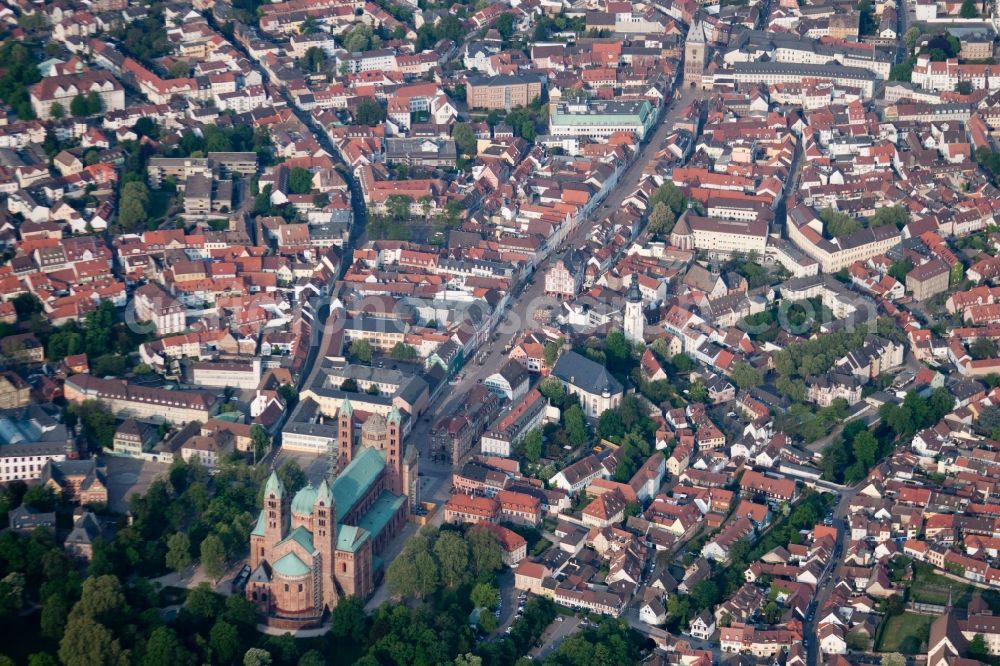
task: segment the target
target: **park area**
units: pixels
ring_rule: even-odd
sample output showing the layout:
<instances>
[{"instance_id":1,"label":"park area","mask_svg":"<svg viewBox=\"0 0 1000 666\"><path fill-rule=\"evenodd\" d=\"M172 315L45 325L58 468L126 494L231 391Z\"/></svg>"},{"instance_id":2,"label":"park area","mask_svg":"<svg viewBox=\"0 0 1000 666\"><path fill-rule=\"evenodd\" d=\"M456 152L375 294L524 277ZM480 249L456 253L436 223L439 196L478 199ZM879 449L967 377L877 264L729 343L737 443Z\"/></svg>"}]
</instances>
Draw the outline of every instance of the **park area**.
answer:
<instances>
[{"instance_id":1,"label":"park area","mask_svg":"<svg viewBox=\"0 0 1000 666\"><path fill-rule=\"evenodd\" d=\"M947 604L950 594L953 607L965 608L978 588L972 585L948 578L934 571L933 567L917 561L914 565L914 580L910 588L909 600L913 602L932 604L943 606ZM995 594L987 590L980 590L988 604L993 606Z\"/></svg>"},{"instance_id":2,"label":"park area","mask_svg":"<svg viewBox=\"0 0 1000 666\"><path fill-rule=\"evenodd\" d=\"M887 617L878 640L876 649L880 652L898 652L902 654L918 654L922 652L922 646L929 639L930 626L935 616L907 613Z\"/></svg>"}]
</instances>

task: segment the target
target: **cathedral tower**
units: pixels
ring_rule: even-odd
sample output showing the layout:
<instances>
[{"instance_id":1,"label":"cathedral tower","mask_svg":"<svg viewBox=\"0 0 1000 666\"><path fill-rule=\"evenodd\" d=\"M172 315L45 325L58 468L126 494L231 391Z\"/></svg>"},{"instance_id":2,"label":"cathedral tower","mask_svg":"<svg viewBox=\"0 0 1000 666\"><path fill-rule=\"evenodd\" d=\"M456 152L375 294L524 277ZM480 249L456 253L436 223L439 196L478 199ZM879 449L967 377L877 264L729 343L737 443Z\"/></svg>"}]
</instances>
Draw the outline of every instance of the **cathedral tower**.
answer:
<instances>
[{"instance_id":1,"label":"cathedral tower","mask_svg":"<svg viewBox=\"0 0 1000 666\"><path fill-rule=\"evenodd\" d=\"M335 579L336 531L336 504L330 487L325 479L319 484L313 508L313 540L314 546L320 557L321 567L321 580L322 598L317 600L317 605L320 610L325 606L331 609L336 605L339 596Z\"/></svg>"},{"instance_id":2,"label":"cathedral tower","mask_svg":"<svg viewBox=\"0 0 1000 666\"><path fill-rule=\"evenodd\" d=\"M345 398L338 413L339 431L338 439L339 451L339 458L338 471L342 471L351 461L353 455L354 435L354 430L353 409L349 400Z\"/></svg>"},{"instance_id":3,"label":"cathedral tower","mask_svg":"<svg viewBox=\"0 0 1000 666\"><path fill-rule=\"evenodd\" d=\"M387 429L386 464L389 482L389 490L396 495L405 495L406 493L403 487L402 461L402 443L403 437L401 412L394 406L386 419Z\"/></svg>"}]
</instances>

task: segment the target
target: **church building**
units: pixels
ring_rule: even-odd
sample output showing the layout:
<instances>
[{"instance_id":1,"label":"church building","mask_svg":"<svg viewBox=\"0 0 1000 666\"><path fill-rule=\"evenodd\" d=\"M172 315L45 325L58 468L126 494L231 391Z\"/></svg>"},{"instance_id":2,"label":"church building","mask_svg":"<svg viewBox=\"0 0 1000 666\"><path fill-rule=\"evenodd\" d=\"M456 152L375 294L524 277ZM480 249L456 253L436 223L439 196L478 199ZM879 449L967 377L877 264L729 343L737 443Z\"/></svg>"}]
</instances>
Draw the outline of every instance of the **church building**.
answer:
<instances>
[{"instance_id":1,"label":"church building","mask_svg":"<svg viewBox=\"0 0 1000 666\"><path fill-rule=\"evenodd\" d=\"M417 502L417 454L412 444L403 449L403 415L395 407L386 418L378 414L357 414L345 399L338 413L339 436L329 475L316 487L308 485L291 496L274 472L265 486L264 505L250 537L250 577L245 593L268 626L293 629L320 625L326 612L334 608L340 598L353 595L365 599L374 591L375 581L383 565L379 556L405 526L412 502Z\"/></svg>"}]
</instances>

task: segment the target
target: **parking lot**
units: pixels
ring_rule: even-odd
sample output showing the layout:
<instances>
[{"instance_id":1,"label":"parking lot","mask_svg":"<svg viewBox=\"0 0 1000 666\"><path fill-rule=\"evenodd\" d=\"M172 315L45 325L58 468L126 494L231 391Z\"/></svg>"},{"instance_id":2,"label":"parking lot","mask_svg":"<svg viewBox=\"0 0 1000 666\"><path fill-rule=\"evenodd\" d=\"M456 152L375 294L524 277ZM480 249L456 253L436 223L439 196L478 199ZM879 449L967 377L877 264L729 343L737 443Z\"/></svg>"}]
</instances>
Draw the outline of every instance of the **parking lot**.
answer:
<instances>
[{"instance_id":1,"label":"parking lot","mask_svg":"<svg viewBox=\"0 0 1000 666\"><path fill-rule=\"evenodd\" d=\"M108 503L111 510L123 514L127 512L129 499L133 494L146 492L154 479L159 475L168 472L170 466L166 464L114 456L104 456L103 462L106 467L106 474L108 485Z\"/></svg>"}]
</instances>

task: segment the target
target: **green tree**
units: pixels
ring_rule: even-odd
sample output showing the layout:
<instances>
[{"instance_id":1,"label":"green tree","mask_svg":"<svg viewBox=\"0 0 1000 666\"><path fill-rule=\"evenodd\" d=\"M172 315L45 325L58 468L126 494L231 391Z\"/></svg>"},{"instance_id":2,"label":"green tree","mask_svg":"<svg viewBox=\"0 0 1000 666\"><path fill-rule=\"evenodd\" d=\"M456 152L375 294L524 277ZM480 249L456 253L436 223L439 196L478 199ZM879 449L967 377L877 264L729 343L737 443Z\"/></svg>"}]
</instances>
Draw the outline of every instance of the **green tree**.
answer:
<instances>
[{"instance_id":1,"label":"green tree","mask_svg":"<svg viewBox=\"0 0 1000 666\"><path fill-rule=\"evenodd\" d=\"M478 608L485 608L491 611L496 607L499 601L499 591L494 587L486 583L477 583L473 588L470 594L470 598L474 606Z\"/></svg>"},{"instance_id":2,"label":"green tree","mask_svg":"<svg viewBox=\"0 0 1000 666\"><path fill-rule=\"evenodd\" d=\"M501 36L504 40L508 40L513 35L515 30L514 26L515 18L513 14L508 12L501 15L496 22L496 27Z\"/></svg>"},{"instance_id":3,"label":"green tree","mask_svg":"<svg viewBox=\"0 0 1000 666\"><path fill-rule=\"evenodd\" d=\"M324 50L318 47L310 47L305 53L303 58L305 66L308 70L314 73L319 73L325 68L327 60L326 54Z\"/></svg>"},{"instance_id":4,"label":"green tree","mask_svg":"<svg viewBox=\"0 0 1000 666\"><path fill-rule=\"evenodd\" d=\"M474 132L468 123L460 122L454 125L452 132L452 137L455 142L457 147L461 154L471 157L477 155L477 140Z\"/></svg>"},{"instance_id":5,"label":"green tree","mask_svg":"<svg viewBox=\"0 0 1000 666\"><path fill-rule=\"evenodd\" d=\"M357 339L352 342L349 349L350 355L357 361L361 363L370 364L373 356L373 350L369 342L364 339Z\"/></svg>"},{"instance_id":6,"label":"green tree","mask_svg":"<svg viewBox=\"0 0 1000 666\"><path fill-rule=\"evenodd\" d=\"M543 451L543 437L541 432L538 428L534 428L528 432L523 441L524 455L526 460L531 463L535 463L541 458Z\"/></svg>"},{"instance_id":7,"label":"green tree","mask_svg":"<svg viewBox=\"0 0 1000 666\"><path fill-rule=\"evenodd\" d=\"M225 572L226 566L226 554L225 547L221 539L214 534L209 534L202 542L200 548L201 561L206 573L216 582L222 577Z\"/></svg>"},{"instance_id":8,"label":"green tree","mask_svg":"<svg viewBox=\"0 0 1000 666\"><path fill-rule=\"evenodd\" d=\"M80 117L88 115L89 111L86 97L82 94L78 94L71 100L70 107L70 114L75 117Z\"/></svg>"},{"instance_id":9,"label":"green tree","mask_svg":"<svg viewBox=\"0 0 1000 666\"><path fill-rule=\"evenodd\" d=\"M358 124L370 126L377 126L386 120L386 111L375 99L366 98L359 102L355 109L354 114L355 120Z\"/></svg>"},{"instance_id":10,"label":"green tree","mask_svg":"<svg viewBox=\"0 0 1000 666\"><path fill-rule=\"evenodd\" d=\"M825 230L828 235L833 238L838 238L849 235L860 229L860 225L857 220L844 213L839 212L831 208L824 208L819 213L819 218L823 221Z\"/></svg>"},{"instance_id":11,"label":"green tree","mask_svg":"<svg viewBox=\"0 0 1000 666\"><path fill-rule=\"evenodd\" d=\"M666 238L671 232L676 222L676 217L666 203L658 202L653 207L649 216L648 229L650 234L658 238Z\"/></svg>"},{"instance_id":12,"label":"green tree","mask_svg":"<svg viewBox=\"0 0 1000 666\"><path fill-rule=\"evenodd\" d=\"M129 662L128 653L124 651L109 629L88 616L70 618L59 647L59 658L64 666L126 666Z\"/></svg>"},{"instance_id":13,"label":"green tree","mask_svg":"<svg viewBox=\"0 0 1000 666\"><path fill-rule=\"evenodd\" d=\"M126 231L133 231L140 222L144 222L146 218L146 208L149 200L148 189L143 181L129 181L122 186L119 199L118 216L118 223Z\"/></svg>"},{"instance_id":14,"label":"green tree","mask_svg":"<svg viewBox=\"0 0 1000 666\"><path fill-rule=\"evenodd\" d=\"M271 437L263 427L258 424L254 424L251 428L251 446L254 453L255 461L261 459L271 447Z\"/></svg>"},{"instance_id":15,"label":"green tree","mask_svg":"<svg viewBox=\"0 0 1000 666\"><path fill-rule=\"evenodd\" d=\"M288 184L292 193L297 194L308 194L312 189L312 175L307 169L300 167L293 167L290 172Z\"/></svg>"},{"instance_id":16,"label":"green tree","mask_svg":"<svg viewBox=\"0 0 1000 666\"><path fill-rule=\"evenodd\" d=\"M321 652L315 649L307 652L299 659L297 666L326 666L327 663L325 658Z\"/></svg>"},{"instance_id":17,"label":"green tree","mask_svg":"<svg viewBox=\"0 0 1000 666\"><path fill-rule=\"evenodd\" d=\"M968 647L968 653L969 657L982 661L989 661L989 651L983 635L977 632L969 642Z\"/></svg>"},{"instance_id":18,"label":"green tree","mask_svg":"<svg viewBox=\"0 0 1000 666\"><path fill-rule=\"evenodd\" d=\"M907 49L911 51L916 45L921 33L919 26L910 26L905 32L903 36L903 41Z\"/></svg>"},{"instance_id":19,"label":"green tree","mask_svg":"<svg viewBox=\"0 0 1000 666\"><path fill-rule=\"evenodd\" d=\"M960 9L960 17L964 19L969 19L978 18L980 14L977 6L974 0L963 0Z\"/></svg>"},{"instance_id":20,"label":"green tree","mask_svg":"<svg viewBox=\"0 0 1000 666\"><path fill-rule=\"evenodd\" d=\"M558 359L559 352L564 342L562 338L545 343L543 351L543 360L547 368L552 368Z\"/></svg>"},{"instance_id":21,"label":"green tree","mask_svg":"<svg viewBox=\"0 0 1000 666\"><path fill-rule=\"evenodd\" d=\"M307 479L305 473L295 460L287 459L277 468L277 473L288 493L292 495L307 484Z\"/></svg>"},{"instance_id":22,"label":"green tree","mask_svg":"<svg viewBox=\"0 0 1000 666\"><path fill-rule=\"evenodd\" d=\"M87 95L86 101L87 115L96 115L101 113L104 107L102 97L95 91L90 91Z\"/></svg>"},{"instance_id":23,"label":"green tree","mask_svg":"<svg viewBox=\"0 0 1000 666\"><path fill-rule=\"evenodd\" d=\"M356 643L360 643L365 639L367 627L367 616L364 609L364 602L356 596L352 595L345 598L340 599L337 604L331 612L330 621L330 630L334 637L343 640L350 640Z\"/></svg>"},{"instance_id":24,"label":"green tree","mask_svg":"<svg viewBox=\"0 0 1000 666\"><path fill-rule=\"evenodd\" d=\"M434 545L434 553L439 564L442 582L449 587L453 588L459 585L467 574L469 563L468 545L458 534L448 531L440 534Z\"/></svg>"},{"instance_id":25,"label":"green tree","mask_svg":"<svg viewBox=\"0 0 1000 666\"><path fill-rule=\"evenodd\" d=\"M413 361L417 356L417 351L411 346L401 342L397 342L390 351L390 357L395 360L406 361Z\"/></svg>"},{"instance_id":26,"label":"green tree","mask_svg":"<svg viewBox=\"0 0 1000 666\"><path fill-rule=\"evenodd\" d=\"M386 207L393 220L400 221L409 219L413 201L409 196L403 195L392 195L386 198Z\"/></svg>"},{"instance_id":27,"label":"green tree","mask_svg":"<svg viewBox=\"0 0 1000 666\"><path fill-rule=\"evenodd\" d=\"M469 557L473 572L477 576L493 573L500 570L503 565L503 556L501 548L496 536L491 531L484 529L471 529L466 534L466 538L469 548Z\"/></svg>"},{"instance_id":28,"label":"green tree","mask_svg":"<svg viewBox=\"0 0 1000 666\"><path fill-rule=\"evenodd\" d=\"M901 229L910 222L910 215L906 208L900 205L896 205L879 208L872 217L869 224L870 228L892 224Z\"/></svg>"},{"instance_id":29,"label":"green tree","mask_svg":"<svg viewBox=\"0 0 1000 666\"><path fill-rule=\"evenodd\" d=\"M224 620L217 620L209 633L209 644L212 656L211 663L222 664L230 664L235 662L240 650L241 641L236 627Z\"/></svg>"},{"instance_id":30,"label":"green tree","mask_svg":"<svg viewBox=\"0 0 1000 666\"><path fill-rule=\"evenodd\" d=\"M564 412L564 427L567 435L571 443L577 447L588 442L589 436L585 418L582 410L578 404L573 404Z\"/></svg>"},{"instance_id":31,"label":"green tree","mask_svg":"<svg viewBox=\"0 0 1000 666\"><path fill-rule=\"evenodd\" d=\"M865 431L855 436L852 443L853 453L856 461L860 462L867 470L874 466L878 449L878 442L870 432Z\"/></svg>"},{"instance_id":32,"label":"green tree","mask_svg":"<svg viewBox=\"0 0 1000 666\"><path fill-rule=\"evenodd\" d=\"M730 375L733 380L741 389L745 389L760 386L763 382L763 378L762 373L746 362L738 361L732 365Z\"/></svg>"},{"instance_id":33,"label":"green tree","mask_svg":"<svg viewBox=\"0 0 1000 666\"><path fill-rule=\"evenodd\" d=\"M167 541L166 565L176 572L180 572L190 566L192 560L190 550L190 541L188 535L183 532L175 532Z\"/></svg>"},{"instance_id":34,"label":"green tree","mask_svg":"<svg viewBox=\"0 0 1000 666\"><path fill-rule=\"evenodd\" d=\"M49 116L53 119L62 119L65 115L65 109L62 104L55 102L50 106L49 112Z\"/></svg>"},{"instance_id":35,"label":"green tree","mask_svg":"<svg viewBox=\"0 0 1000 666\"><path fill-rule=\"evenodd\" d=\"M995 358L998 354L998 348L995 340L985 337L981 337L973 341L968 347L970 355L975 359L979 360L991 358Z\"/></svg>"},{"instance_id":36,"label":"green tree","mask_svg":"<svg viewBox=\"0 0 1000 666\"><path fill-rule=\"evenodd\" d=\"M194 655L184 648L175 631L168 627L158 627L151 632L140 661L141 666L159 666L172 665L183 666L190 665L195 662Z\"/></svg>"},{"instance_id":37,"label":"green tree","mask_svg":"<svg viewBox=\"0 0 1000 666\"><path fill-rule=\"evenodd\" d=\"M243 663L244 666L270 666L272 663L272 655L268 651L261 648L254 647L247 650L248 651L244 654Z\"/></svg>"}]
</instances>

